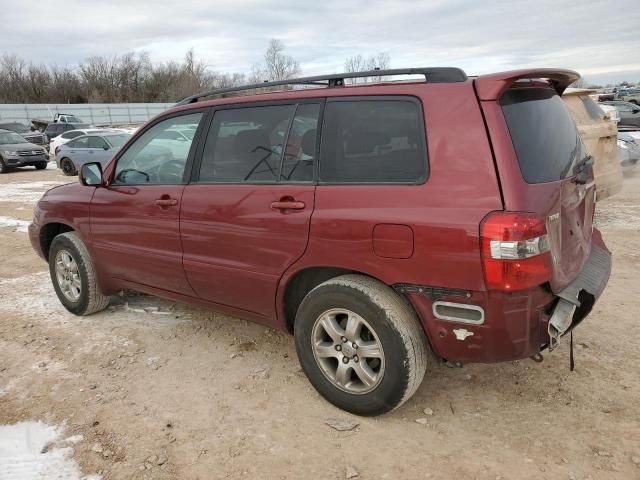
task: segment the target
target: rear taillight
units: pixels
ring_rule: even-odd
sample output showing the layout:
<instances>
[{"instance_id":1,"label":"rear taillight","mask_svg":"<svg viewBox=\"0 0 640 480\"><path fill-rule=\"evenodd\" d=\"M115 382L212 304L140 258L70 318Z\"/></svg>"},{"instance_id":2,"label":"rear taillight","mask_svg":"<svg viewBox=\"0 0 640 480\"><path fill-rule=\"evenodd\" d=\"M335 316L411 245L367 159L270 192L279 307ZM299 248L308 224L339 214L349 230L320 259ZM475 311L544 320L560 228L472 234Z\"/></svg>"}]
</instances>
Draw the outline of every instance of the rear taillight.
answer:
<instances>
[{"instance_id":1,"label":"rear taillight","mask_svg":"<svg viewBox=\"0 0 640 480\"><path fill-rule=\"evenodd\" d=\"M521 290L531 288L542 284L550 280L552 275L552 262L546 228L544 222L536 215L531 213L509 212L494 212L485 217L481 225L481 246L486 285L488 289L507 291Z\"/></svg>"},{"instance_id":2,"label":"rear taillight","mask_svg":"<svg viewBox=\"0 0 640 480\"><path fill-rule=\"evenodd\" d=\"M57 146L55 149L54 153L57 155L60 150L60 146Z\"/></svg>"}]
</instances>

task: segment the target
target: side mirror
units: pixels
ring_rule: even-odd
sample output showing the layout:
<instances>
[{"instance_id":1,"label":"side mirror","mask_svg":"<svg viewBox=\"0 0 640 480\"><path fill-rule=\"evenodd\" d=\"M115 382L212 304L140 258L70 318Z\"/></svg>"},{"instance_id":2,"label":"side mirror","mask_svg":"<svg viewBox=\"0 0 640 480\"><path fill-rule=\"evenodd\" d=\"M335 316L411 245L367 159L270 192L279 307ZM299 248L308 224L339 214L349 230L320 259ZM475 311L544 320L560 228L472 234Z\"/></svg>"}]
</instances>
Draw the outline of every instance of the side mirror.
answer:
<instances>
[{"instance_id":1,"label":"side mirror","mask_svg":"<svg viewBox=\"0 0 640 480\"><path fill-rule=\"evenodd\" d=\"M102 171L102 167L100 163L96 162L83 164L80 172L79 179L81 184L87 186L101 186L103 183Z\"/></svg>"},{"instance_id":2,"label":"side mirror","mask_svg":"<svg viewBox=\"0 0 640 480\"><path fill-rule=\"evenodd\" d=\"M103 150L107 151L108 149L109 151L109 146L105 145L103 146Z\"/></svg>"}]
</instances>

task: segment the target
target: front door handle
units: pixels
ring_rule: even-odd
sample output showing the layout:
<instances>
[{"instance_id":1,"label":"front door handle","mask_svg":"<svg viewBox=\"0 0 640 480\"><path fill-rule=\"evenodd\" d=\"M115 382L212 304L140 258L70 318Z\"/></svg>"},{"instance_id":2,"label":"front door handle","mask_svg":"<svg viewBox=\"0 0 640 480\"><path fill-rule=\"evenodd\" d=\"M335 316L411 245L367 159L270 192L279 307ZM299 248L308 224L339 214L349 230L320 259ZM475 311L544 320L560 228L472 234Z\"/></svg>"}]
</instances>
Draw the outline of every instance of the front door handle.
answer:
<instances>
[{"instance_id":1,"label":"front door handle","mask_svg":"<svg viewBox=\"0 0 640 480\"><path fill-rule=\"evenodd\" d=\"M155 204L161 207L164 207L175 206L179 203L177 199L167 198L160 198L155 201Z\"/></svg>"},{"instance_id":2,"label":"front door handle","mask_svg":"<svg viewBox=\"0 0 640 480\"><path fill-rule=\"evenodd\" d=\"M301 210L305 208L305 203L301 201L289 200L282 200L280 201L275 201L271 203L271 208L275 209L284 210Z\"/></svg>"}]
</instances>

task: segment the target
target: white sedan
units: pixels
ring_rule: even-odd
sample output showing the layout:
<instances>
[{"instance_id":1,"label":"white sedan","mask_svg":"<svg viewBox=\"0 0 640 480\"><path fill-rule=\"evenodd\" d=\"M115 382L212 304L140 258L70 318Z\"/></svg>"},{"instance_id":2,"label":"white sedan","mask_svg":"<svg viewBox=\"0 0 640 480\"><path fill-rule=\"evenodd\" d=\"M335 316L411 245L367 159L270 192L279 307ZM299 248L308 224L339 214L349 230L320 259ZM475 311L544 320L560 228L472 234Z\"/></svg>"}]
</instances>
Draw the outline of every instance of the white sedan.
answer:
<instances>
[{"instance_id":1,"label":"white sedan","mask_svg":"<svg viewBox=\"0 0 640 480\"><path fill-rule=\"evenodd\" d=\"M53 160L59 146L68 142L75 138L79 137L83 135L92 134L104 133L108 129L79 129L75 130L70 130L61 134L54 138L50 140L49 149L50 159Z\"/></svg>"}]
</instances>

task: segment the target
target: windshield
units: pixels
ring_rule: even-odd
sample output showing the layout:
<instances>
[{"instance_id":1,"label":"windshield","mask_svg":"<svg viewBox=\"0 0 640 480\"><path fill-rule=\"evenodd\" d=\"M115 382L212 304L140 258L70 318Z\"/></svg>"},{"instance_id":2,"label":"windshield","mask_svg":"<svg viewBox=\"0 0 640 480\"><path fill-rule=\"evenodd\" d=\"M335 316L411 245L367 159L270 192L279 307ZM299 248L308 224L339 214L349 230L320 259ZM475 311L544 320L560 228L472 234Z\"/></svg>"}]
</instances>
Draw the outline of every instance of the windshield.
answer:
<instances>
[{"instance_id":1,"label":"windshield","mask_svg":"<svg viewBox=\"0 0 640 480\"><path fill-rule=\"evenodd\" d=\"M0 129L4 129L19 133L26 133L30 132L30 129L25 125L18 123L12 123L10 124L6 124L0 125Z\"/></svg>"},{"instance_id":2,"label":"windshield","mask_svg":"<svg viewBox=\"0 0 640 480\"><path fill-rule=\"evenodd\" d=\"M15 144L28 143L23 137L16 133L12 132L0 132L0 144Z\"/></svg>"},{"instance_id":3,"label":"windshield","mask_svg":"<svg viewBox=\"0 0 640 480\"><path fill-rule=\"evenodd\" d=\"M587 153L574 122L560 97L553 90L545 88L520 88L507 90L500 101L524 179L528 183L540 183L558 181L574 175L574 166L586 157Z\"/></svg>"},{"instance_id":4,"label":"windshield","mask_svg":"<svg viewBox=\"0 0 640 480\"><path fill-rule=\"evenodd\" d=\"M129 135L123 134L121 135L112 135L105 137L112 146L118 148L122 146L130 137Z\"/></svg>"}]
</instances>

